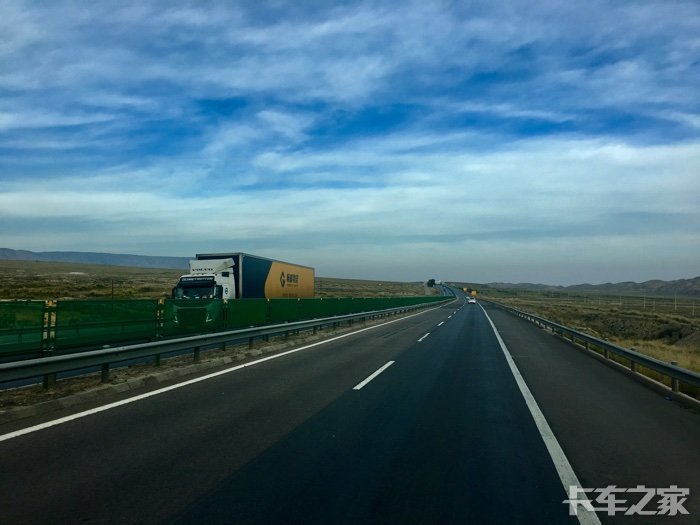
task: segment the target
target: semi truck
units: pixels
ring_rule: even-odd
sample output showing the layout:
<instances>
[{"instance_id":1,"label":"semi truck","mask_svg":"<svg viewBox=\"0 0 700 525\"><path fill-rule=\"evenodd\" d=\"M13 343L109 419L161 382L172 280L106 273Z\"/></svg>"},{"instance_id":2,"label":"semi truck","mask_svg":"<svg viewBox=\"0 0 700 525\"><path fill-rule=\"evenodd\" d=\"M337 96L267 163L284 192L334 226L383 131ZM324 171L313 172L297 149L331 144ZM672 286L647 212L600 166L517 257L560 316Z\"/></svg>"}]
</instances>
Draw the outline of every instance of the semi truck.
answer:
<instances>
[{"instance_id":1,"label":"semi truck","mask_svg":"<svg viewBox=\"0 0 700 525\"><path fill-rule=\"evenodd\" d=\"M220 322L223 303L229 300L256 298L313 298L315 293L314 284L315 272L313 268L275 260L244 253L209 253L196 255L196 260L189 260L189 273L181 276L177 284L172 290L173 308L173 319L175 324L183 328L197 326L201 327L214 326Z\"/></svg>"},{"instance_id":2,"label":"semi truck","mask_svg":"<svg viewBox=\"0 0 700 525\"><path fill-rule=\"evenodd\" d=\"M218 254L196 254L196 260L189 260L189 273L181 277L172 294L173 299L224 299L228 300L246 298L299 298L314 297L314 281L315 273L313 268L265 258L244 253L222 253Z\"/></svg>"}]
</instances>

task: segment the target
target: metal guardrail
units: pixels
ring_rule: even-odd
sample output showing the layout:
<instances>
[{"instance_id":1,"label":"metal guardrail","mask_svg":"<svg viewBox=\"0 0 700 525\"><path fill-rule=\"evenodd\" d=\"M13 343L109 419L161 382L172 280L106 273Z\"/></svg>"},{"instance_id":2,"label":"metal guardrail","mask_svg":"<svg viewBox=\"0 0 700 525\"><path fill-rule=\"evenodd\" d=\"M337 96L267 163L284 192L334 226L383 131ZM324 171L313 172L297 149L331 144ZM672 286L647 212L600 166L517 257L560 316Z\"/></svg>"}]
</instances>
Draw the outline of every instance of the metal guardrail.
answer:
<instances>
[{"instance_id":1,"label":"metal guardrail","mask_svg":"<svg viewBox=\"0 0 700 525\"><path fill-rule=\"evenodd\" d=\"M683 383L700 389L700 374L690 370L653 358L630 349L625 348L537 316L494 301L482 299L482 302L487 302L514 315L527 320L542 328L548 329L564 338L567 338L576 344L581 344L587 349L593 346L601 350L605 359L610 359L611 354L621 357L629 362L629 367L632 372L638 373L637 367L641 366L654 371L671 379L671 387L674 392L679 392L679 384Z\"/></svg>"},{"instance_id":2,"label":"metal guardrail","mask_svg":"<svg viewBox=\"0 0 700 525\"><path fill-rule=\"evenodd\" d=\"M398 314L433 305L441 305L454 299L450 297L445 300L408 306L316 319L199 335L167 340L107 348L96 350L24 360L0 364L0 383L32 378L43 376L45 388L55 381L55 374L88 368L101 367L102 382L109 381L110 364L156 356L156 364L160 364L160 358L162 354L193 350L195 361L199 361L200 352L203 347L222 345L229 342L248 340L251 347L255 338L313 329L314 331L325 326Z\"/></svg>"}]
</instances>

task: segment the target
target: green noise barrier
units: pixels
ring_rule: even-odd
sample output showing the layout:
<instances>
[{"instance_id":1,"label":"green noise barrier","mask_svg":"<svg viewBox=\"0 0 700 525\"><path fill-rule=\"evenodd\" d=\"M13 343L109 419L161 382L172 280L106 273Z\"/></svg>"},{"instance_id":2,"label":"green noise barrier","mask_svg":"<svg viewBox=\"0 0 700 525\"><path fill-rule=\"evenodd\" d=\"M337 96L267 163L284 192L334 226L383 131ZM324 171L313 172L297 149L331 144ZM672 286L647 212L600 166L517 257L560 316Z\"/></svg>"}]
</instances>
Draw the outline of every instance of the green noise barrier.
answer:
<instances>
[{"instance_id":1,"label":"green noise barrier","mask_svg":"<svg viewBox=\"0 0 700 525\"><path fill-rule=\"evenodd\" d=\"M44 334L45 318L45 303L41 301L9 301L0 303L0 355L9 355L40 350Z\"/></svg>"},{"instance_id":2,"label":"green noise barrier","mask_svg":"<svg viewBox=\"0 0 700 525\"><path fill-rule=\"evenodd\" d=\"M108 345L154 340L158 338L197 334L351 314L444 301L444 296L417 296L413 297L360 298L249 299L242 299L227 301L216 299L188 300L65 300L46 304L42 301L22 301L0 302L0 355L9 355L42 352L86 350Z\"/></svg>"},{"instance_id":3,"label":"green noise barrier","mask_svg":"<svg viewBox=\"0 0 700 525\"><path fill-rule=\"evenodd\" d=\"M263 299L239 299L232 301L228 301L226 311L226 328L231 329L244 328L266 324L268 321L268 308L267 301Z\"/></svg>"},{"instance_id":4,"label":"green noise barrier","mask_svg":"<svg viewBox=\"0 0 700 525\"><path fill-rule=\"evenodd\" d=\"M55 334L53 339L54 349L60 350L119 342L149 340L156 337L158 326L158 300L71 300L69 301L58 301L56 307Z\"/></svg>"}]
</instances>

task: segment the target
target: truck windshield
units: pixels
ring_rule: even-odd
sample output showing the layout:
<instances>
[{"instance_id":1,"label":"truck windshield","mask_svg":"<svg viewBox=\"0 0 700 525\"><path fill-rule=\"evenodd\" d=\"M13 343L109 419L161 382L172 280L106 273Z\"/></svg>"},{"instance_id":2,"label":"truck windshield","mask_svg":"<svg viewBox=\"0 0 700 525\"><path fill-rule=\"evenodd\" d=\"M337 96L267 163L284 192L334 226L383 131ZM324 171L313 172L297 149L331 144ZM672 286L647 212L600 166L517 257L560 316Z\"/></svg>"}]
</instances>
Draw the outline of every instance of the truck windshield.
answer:
<instances>
[{"instance_id":1,"label":"truck windshield","mask_svg":"<svg viewBox=\"0 0 700 525\"><path fill-rule=\"evenodd\" d=\"M215 298L215 286L207 284L180 284L174 289L173 299L202 299Z\"/></svg>"}]
</instances>

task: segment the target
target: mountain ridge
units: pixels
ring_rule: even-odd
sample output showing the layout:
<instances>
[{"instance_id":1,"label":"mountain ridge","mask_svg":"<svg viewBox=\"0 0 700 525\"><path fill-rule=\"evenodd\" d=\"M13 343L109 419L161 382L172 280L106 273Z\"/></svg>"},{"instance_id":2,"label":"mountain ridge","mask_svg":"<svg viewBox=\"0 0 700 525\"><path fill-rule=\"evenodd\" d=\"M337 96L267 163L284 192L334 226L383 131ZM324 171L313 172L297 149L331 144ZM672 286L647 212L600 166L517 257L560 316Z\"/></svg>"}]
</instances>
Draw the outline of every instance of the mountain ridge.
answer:
<instances>
[{"instance_id":1,"label":"mountain ridge","mask_svg":"<svg viewBox=\"0 0 700 525\"><path fill-rule=\"evenodd\" d=\"M26 260L48 262L66 262L146 268L177 269L188 269L188 262L192 257L149 256L128 254L118 254L95 252L51 251L45 252L36 252L25 250L17 250L6 248L0 248L0 260Z\"/></svg>"},{"instance_id":2,"label":"mountain ridge","mask_svg":"<svg viewBox=\"0 0 700 525\"><path fill-rule=\"evenodd\" d=\"M530 290L560 292L593 293L605 294L636 295L673 296L692 297L700 297L700 276L692 278L667 281L656 279L645 281L640 283L629 281L614 283L610 282L596 285L587 283L565 286L561 286L527 283L504 283L500 282L488 283L484 286L493 288Z\"/></svg>"}]
</instances>

